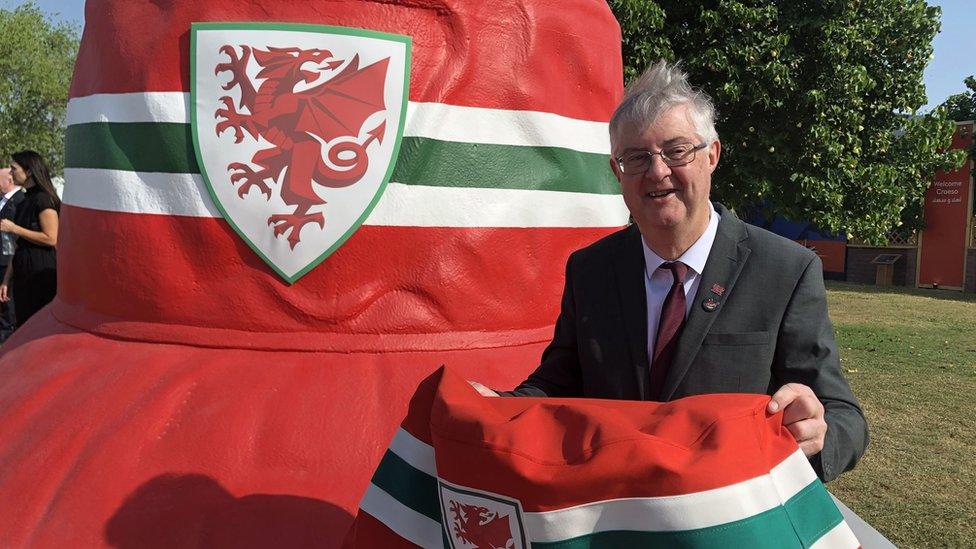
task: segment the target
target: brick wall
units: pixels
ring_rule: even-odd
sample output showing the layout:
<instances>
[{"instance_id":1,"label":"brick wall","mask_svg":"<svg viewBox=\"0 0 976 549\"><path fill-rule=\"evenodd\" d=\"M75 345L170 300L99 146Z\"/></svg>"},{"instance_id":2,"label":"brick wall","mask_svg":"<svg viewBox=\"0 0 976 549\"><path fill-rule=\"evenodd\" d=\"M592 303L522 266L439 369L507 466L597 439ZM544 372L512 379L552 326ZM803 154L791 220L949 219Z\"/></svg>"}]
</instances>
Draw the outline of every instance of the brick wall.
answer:
<instances>
[{"instance_id":1,"label":"brick wall","mask_svg":"<svg viewBox=\"0 0 976 549\"><path fill-rule=\"evenodd\" d=\"M846 254L846 281L865 284L875 284L876 278L877 265L870 262L880 254L898 254L902 256L894 265L892 285L914 287L916 279L916 266L917 248L907 248L848 246ZM976 250L972 250L973 261L976 261ZM976 286L976 278L974 278L974 286Z\"/></svg>"}]
</instances>

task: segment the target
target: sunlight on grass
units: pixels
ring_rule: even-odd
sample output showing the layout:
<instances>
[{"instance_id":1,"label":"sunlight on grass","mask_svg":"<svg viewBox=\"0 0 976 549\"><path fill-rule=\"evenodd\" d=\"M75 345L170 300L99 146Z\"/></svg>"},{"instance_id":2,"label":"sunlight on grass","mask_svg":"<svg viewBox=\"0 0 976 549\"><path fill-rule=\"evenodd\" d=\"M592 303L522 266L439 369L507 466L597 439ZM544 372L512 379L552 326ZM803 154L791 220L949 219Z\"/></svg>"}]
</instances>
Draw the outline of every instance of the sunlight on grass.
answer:
<instances>
[{"instance_id":1,"label":"sunlight on grass","mask_svg":"<svg viewBox=\"0 0 976 549\"><path fill-rule=\"evenodd\" d=\"M902 289L883 291L870 286L828 283L828 303L837 334L843 368L867 415L872 439L868 452L856 470L829 485L831 491L900 547L976 547L976 499L971 492L976 485L976 444L970 428L976 411L976 296L956 292Z\"/></svg>"}]
</instances>

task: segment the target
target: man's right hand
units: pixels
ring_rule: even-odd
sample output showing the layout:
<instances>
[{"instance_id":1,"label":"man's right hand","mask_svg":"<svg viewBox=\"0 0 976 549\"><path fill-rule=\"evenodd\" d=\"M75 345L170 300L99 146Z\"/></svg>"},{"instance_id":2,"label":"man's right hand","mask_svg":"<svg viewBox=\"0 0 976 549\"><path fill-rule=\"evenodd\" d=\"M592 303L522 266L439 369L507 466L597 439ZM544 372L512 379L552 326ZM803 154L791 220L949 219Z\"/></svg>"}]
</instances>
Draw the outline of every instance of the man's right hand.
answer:
<instances>
[{"instance_id":1,"label":"man's right hand","mask_svg":"<svg viewBox=\"0 0 976 549\"><path fill-rule=\"evenodd\" d=\"M468 383L478 391L482 396L491 397L497 397L500 395L493 390L476 381L468 380Z\"/></svg>"}]
</instances>

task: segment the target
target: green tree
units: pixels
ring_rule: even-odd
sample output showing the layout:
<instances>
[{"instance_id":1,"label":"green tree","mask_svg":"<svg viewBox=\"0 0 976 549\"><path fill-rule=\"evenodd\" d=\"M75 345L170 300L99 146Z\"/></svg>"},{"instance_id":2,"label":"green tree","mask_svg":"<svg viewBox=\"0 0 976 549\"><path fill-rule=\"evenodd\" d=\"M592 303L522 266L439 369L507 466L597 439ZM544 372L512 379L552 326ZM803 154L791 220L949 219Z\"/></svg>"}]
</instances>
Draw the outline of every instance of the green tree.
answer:
<instances>
[{"instance_id":1,"label":"green tree","mask_svg":"<svg viewBox=\"0 0 976 549\"><path fill-rule=\"evenodd\" d=\"M963 81L970 91L950 96L942 105L945 109L948 117L955 121L971 121L976 120L976 78L969 76Z\"/></svg>"},{"instance_id":2,"label":"green tree","mask_svg":"<svg viewBox=\"0 0 976 549\"><path fill-rule=\"evenodd\" d=\"M963 155L945 151L955 127L942 108L923 116L908 116L927 102L921 75L932 53L932 40L939 29L940 9L920 0L705 0L698 2L667 0L610 0L610 5L621 22L627 78L633 76L658 57L682 61L693 82L713 96L719 113L718 130L723 142L723 159L714 178L713 197L734 208L763 203L768 212L815 223L822 228L876 242L886 241L888 232L902 222L902 210L920 200L935 171L959 166Z\"/></svg>"},{"instance_id":3,"label":"green tree","mask_svg":"<svg viewBox=\"0 0 976 549\"><path fill-rule=\"evenodd\" d=\"M69 86L79 43L78 30L69 24L52 22L31 2L10 10L0 9L0 123L0 155L7 155L21 149L32 149L41 153L49 163L54 173L61 173L63 168L65 119Z\"/></svg>"}]
</instances>

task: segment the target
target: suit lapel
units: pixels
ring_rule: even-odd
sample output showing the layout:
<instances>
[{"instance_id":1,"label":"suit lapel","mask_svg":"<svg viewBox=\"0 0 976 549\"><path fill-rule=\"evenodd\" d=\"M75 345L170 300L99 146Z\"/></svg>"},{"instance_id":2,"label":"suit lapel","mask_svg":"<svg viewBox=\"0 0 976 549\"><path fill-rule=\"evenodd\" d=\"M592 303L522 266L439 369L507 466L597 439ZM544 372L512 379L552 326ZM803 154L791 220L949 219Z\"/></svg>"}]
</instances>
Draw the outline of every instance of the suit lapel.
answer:
<instances>
[{"instance_id":1,"label":"suit lapel","mask_svg":"<svg viewBox=\"0 0 976 549\"><path fill-rule=\"evenodd\" d=\"M620 242L621 249L613 255L613 268L618 290L618 296L624 327L635 372L637 387L643 401L649 391L649 381L648 377L649 361L647 354L647 309L644 276L645 265L640 233L636 224L632 224L624 238Z\"/></svg>"},{"instance_id":2,"label":"suit lapel","mask_svg":"<svg viewBox=\"0 0 976 549\"><path fill-rule=\"evenodd\" d=\"M734 290L735 283L751 251L746 245L747 235L743 222L719 204L715 206L721 217L714 242L711 249L688 317L679 339L672 364L669 370L662 389L662 401L670 400L682 380L688 371L701 346L703 339L714 321L722 311L722 302L727 299ZM705 310L702 304L707 298L717 302L717 308L710 311ZM721 296L710 291L714 284L724 288Z\"/></svg>"}]
</instances>

